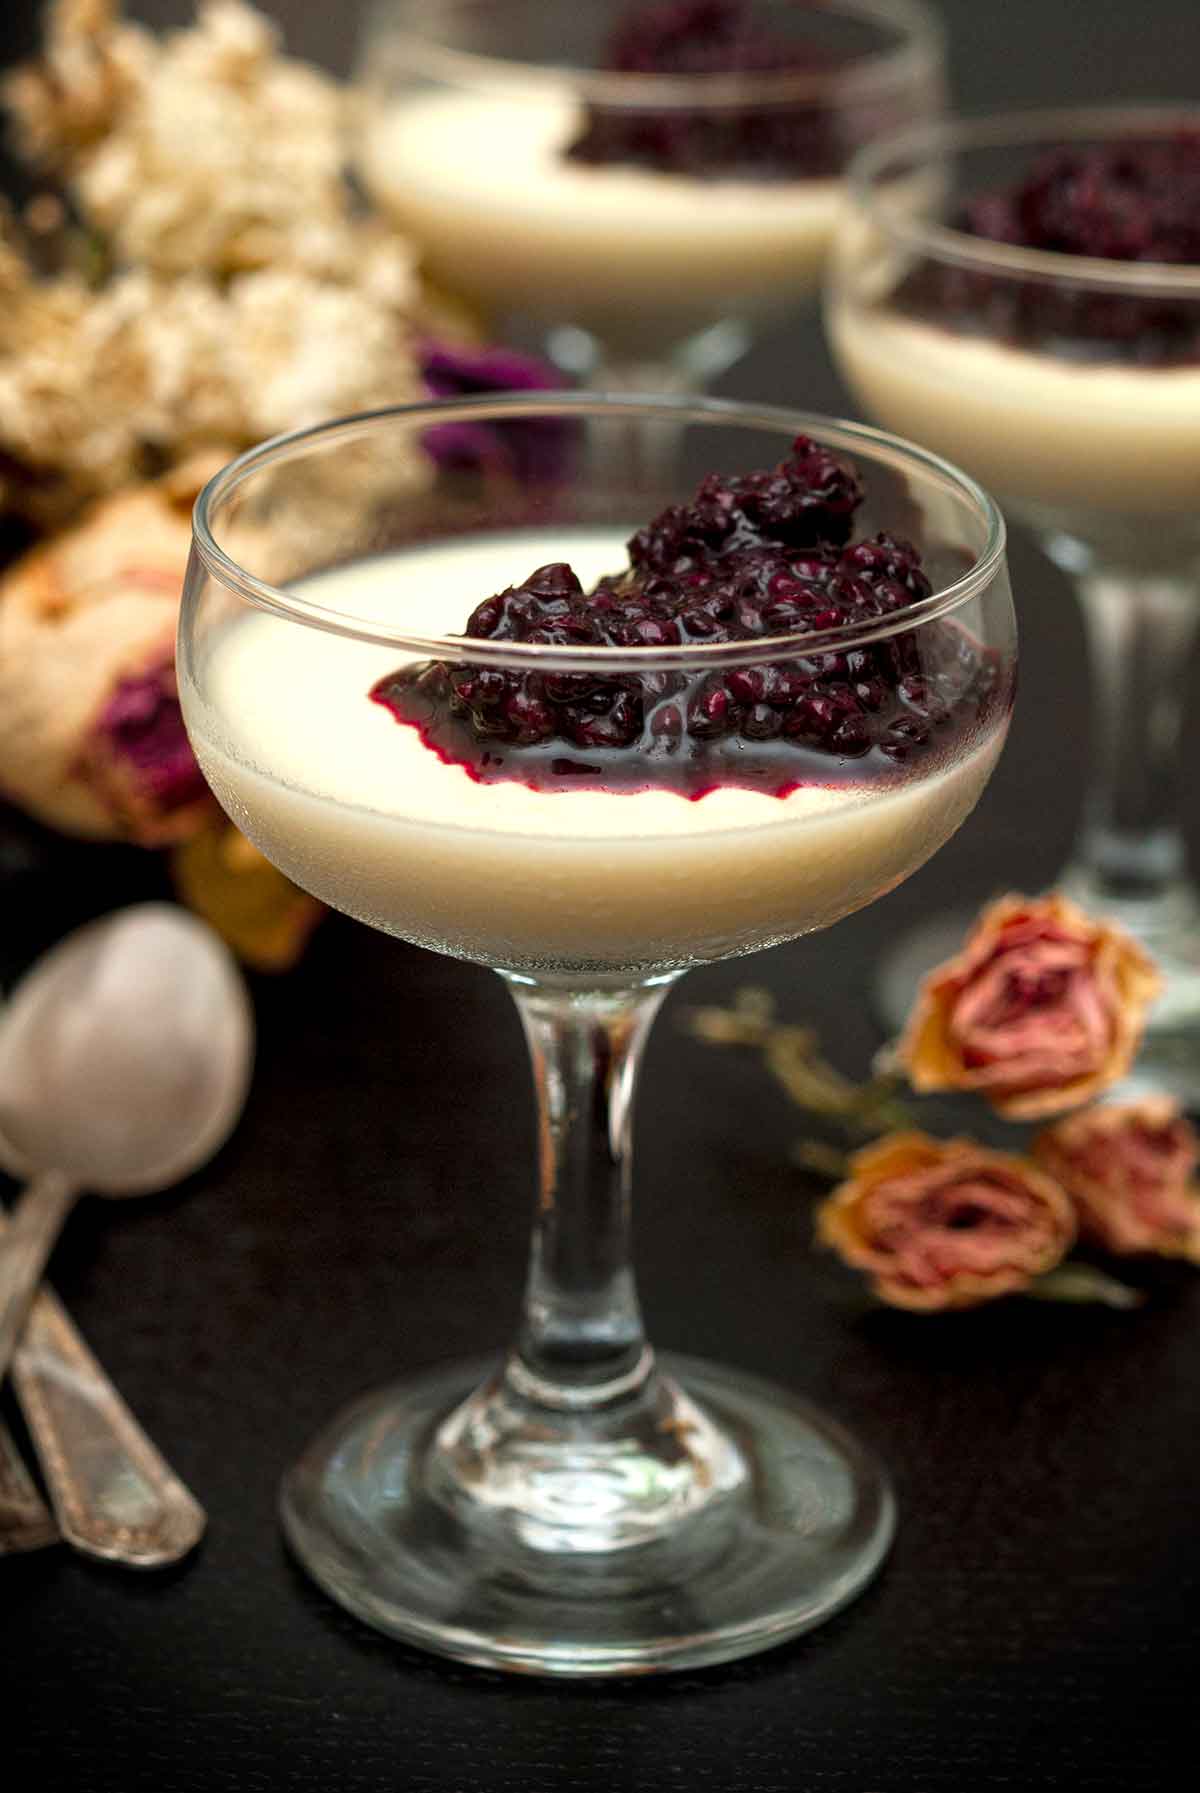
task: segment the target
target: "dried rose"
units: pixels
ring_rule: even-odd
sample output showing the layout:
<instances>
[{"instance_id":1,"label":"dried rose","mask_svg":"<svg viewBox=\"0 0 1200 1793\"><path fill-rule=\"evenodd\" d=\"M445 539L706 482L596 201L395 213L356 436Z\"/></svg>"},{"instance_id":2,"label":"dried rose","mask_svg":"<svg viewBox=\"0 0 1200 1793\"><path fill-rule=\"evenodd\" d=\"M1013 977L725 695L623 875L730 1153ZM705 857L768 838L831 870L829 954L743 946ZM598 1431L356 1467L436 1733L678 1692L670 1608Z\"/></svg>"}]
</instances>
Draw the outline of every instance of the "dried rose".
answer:
<instances>
[{"instance_id":1,"label":"dried rose","mask_svg":"<svg viewBox=\"0 0 1200 1793\"><path fill-rule=\"evenodd\" d=\"M1075 1239L1076 1225L1069 1199L1054 1180L1023 1158L986 1149L965 1138L941 1142L914 1130L888 1135L850 1158L850 1176L822 1203L817 1216L818 1237L837 1251L847 1263L871 1273L876 1294L891 1305L922 1311L964 1308L1023 1289L1059 1263Z\"/></svg>"},{"instance_id":2,"label":"dried rose","mask_svg":"<svg viewBox=\"0 0 1200 1793\"><path fill-rule=\"evenodd\" d=\"M574 426L568 418L543 417L487 422L451 421L425 431L422 445L437 463L445 467L503 471L523 481L547 482L562 474ZM432 397L451 398L515 391L533 392L562 390L566 383L556 369L540 359L501 347L478 348L443 342L427 344L420 361L422 377Z\"/></svg>"},{"instance_id":3,"label":"dried rose","mask_svg":"<svg viewBox=\"0 0 1200 1793\"><path fill-rule=\"evenodd\" d=\"M1162 983L1151 960L1125 932L1111 923L1094 920L1067 899L1055 894L1037 900L1009 894L985 909L960 953L927 977L897 1050L914 1090L979 1090L998 1112L1017 1120L1061 1113L1085 1102L1126 1074L1136 1054L1149 1008Z\"/></svg>"},{"instance_id":4,"label":"dried rose","mask_svg":"<svg viewBox=\"0 0 1200 1793\"><path fill-rule=\"evenodd\" d=\"M202 823L213 804L186 740L178 704L173 658L177 612L190 544L190 504L197 482L213 463L191 469L192 477L132 490L95 505L80 525L24 556L0 581L0 793L50 825L79 835L156 845L185 838Z\"/></svg>"},{"instance_id":5,"label":"dried rose","mask_svg":"<svg viewBox=\"0 0 1200 1793\"><path fill-rule=\"evenodd\" d=\"M1075 1204L1082 1234L1105 1249L1122 1255L1146 1252L1200 1259L1200 1190L1192 1180L1200 1157L1200 1138L1169 1096L1152 1096L1136 1101L1097 1106L1070 1116L1038 1135L1031 1148L1036 1161L1063 1186Z\"/></svg>"}]
</instances>

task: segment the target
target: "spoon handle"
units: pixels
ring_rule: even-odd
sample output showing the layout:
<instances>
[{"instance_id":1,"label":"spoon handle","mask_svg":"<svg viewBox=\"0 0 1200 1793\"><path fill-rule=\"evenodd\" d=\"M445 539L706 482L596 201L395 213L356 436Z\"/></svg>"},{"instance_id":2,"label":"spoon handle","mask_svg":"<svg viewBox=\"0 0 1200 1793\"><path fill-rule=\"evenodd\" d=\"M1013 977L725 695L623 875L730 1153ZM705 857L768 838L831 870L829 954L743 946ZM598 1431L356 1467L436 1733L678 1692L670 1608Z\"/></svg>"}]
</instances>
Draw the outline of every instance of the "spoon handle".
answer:
<instances>
[{"instance_id":1,"label":"spoon handle","mask_svg":"<svg viewBox=\"0 0 1200 1793\"><path fill-rule=\"evenodd\" d=\"M0 1422L0 1555L36 1549L58 1541L60 1535L51 1513L40 1498L14 1440L5 1426Z\"/></svg>"},{"instance_id":2,"label":"spoon handle","mask_svg":"<svg viewBox=\"0 0 1200 1793\"><path fill-rule=\"evenodd\" d=\"M7 1372L47 1261L77 1195L77 1186L61 1173L51 1170L38 1175L27 1185L9 1219L0 1251L0 1380Z\"/></svg>"},{"instance_id":3,"label":"spoon handle","mask_svg":"<svg viewBox=\"0 0 1200 1793\"><path fill-rule=\"evenodd\" d=\"M204 1532L207 1516L140 1427L52 1292L44 1286L35 1299L13 1365L13 1377L64 1538L84 1554L133 1567L154 1568L177 1562L195 1546Z\"/></svg>"}]
</instances>

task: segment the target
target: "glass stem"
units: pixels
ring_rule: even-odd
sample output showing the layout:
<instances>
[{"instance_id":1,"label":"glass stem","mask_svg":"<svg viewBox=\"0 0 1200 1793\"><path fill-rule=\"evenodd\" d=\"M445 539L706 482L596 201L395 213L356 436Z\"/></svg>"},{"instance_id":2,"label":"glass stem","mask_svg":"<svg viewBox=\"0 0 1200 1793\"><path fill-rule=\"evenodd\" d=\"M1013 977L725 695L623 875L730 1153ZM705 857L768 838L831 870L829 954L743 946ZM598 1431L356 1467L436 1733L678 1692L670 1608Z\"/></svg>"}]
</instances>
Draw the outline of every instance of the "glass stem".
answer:
<instances>
[{"instance_id":1,"label":"glass stem","mask_svg":"<svg viewBox=\"0 0 1200 1793\"><path fill-rule=\"evenodd\" d=\"M1151 904L1168 899L1183 883L1186 846L1178 818L1179 741L1190 654L1200 622L1200 594L1182 578L1143 578L1098 570L1082 573L1076 580L1090 642L1094 699L1092 762L1094 773L1068 883L1095 905Z\"/></svg>"},{"instance_id":2,"label":"glass stem","mask_svg":"<svg viewBox=\"0 0 1200 1793\"><path fill-rule=\"evenodd\" d=\"M740 322L723 320L665 349L659 344L642 355L616 347L575 326L552 330L545 346L552 360L576 381L594 391L621 396L668 396L681 399L698 393L740 359L749 346L749 331ZM676 495L684 433L680 425L666 421L597 430L592 439L592 475L598 485L643 494L650 508L660 508Z\"/></svg>"},{"instance_id":3,"label":"glass stem","mask_svg":"<svg viewBox=\"0 0 1200 1793\"><path fill-rule=\"evenodd\" d=\"M736 1443L673 1380L658 1369L644 1334L630 1261L630 1141L635 1075L649 1029L673 974L620 992L567 989L503 973L517 1003L532 1054L538 1106L538 1196L529 1273L519 1334L502 1367L443 1420L426 1464L432 1490L445 1507L477 1526L489 1518L531 1548L549 1552L607 1552L667 1536L679 1522L724 1500L745 1484L746 1467Z\"/></svg>"},{"instance_id":4,"label":"glass stem","mask_svg":"<svg viewBox=\"0 0 1200 1793\"><path fill-rule=\"evenodd\" d=\"M634 1084L646 1039L672 976L618 994L557 990L508 975L506 979L516 1002L531 1053L537 1103L538 1145L538 1198L521 1326L508 1375L523 1392L556 1407L588 1407L640 1386L650 1372L652 1357L645 1340L630 1257L631 1143Z\"/></svg>"},{"instance_id":5,"label":"glass stem","mask_svg":"<svg viewBox=\"0 0 1200 1793\"><path fill-rule=\"evenodd\" d=\"M663 508L678 485L684 437L683 426L671 420L635 422L631 417L623 427L619 420L593 434L591 474L601 489L617 489L644 494L643 510L648 514ZM699 388L672 366L599 364L591 375L593 389L613 395L665 394L675 398L686 398Z\"/></svg>"}]
</instances>

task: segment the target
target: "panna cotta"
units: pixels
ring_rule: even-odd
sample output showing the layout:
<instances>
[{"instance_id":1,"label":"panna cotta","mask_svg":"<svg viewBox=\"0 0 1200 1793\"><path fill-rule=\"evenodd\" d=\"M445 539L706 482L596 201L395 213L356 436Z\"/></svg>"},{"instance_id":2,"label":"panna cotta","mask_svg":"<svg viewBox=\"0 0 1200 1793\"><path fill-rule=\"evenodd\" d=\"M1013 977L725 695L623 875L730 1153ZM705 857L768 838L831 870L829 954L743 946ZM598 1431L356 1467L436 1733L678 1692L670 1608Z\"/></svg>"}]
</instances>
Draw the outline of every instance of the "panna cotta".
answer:
<instances>
[{"instance_id":1,"label":"panna cotta","mask_svg":"<svg viewBox=\"0 0 1200 1793\"><path fill-rule=\"evenodd\" d=\"M419 92L374 117L364 134L360 172L373 197L419 243L433 278L485 307L575 323L626 354L651 354L725 318L752 321L793 306L815 283L842 204L840 182L833 178L763 179L698 175L568 159L567 150L583 129L584 111L568 91L531 83L526 89L493 93L449 89Z\"/></svg>"},{"instance_id":2,"label":"panna cotta","mask_svg":"<svg viewBox=\"0 0 1200 1793\"><path fill-rule=\"evenodd\" d=\"M824 779L799 752L805 780L785 792L718 782L695 798L648 781L642 788L589 787L569 778L543 789L513 775L489 782L434 749L370 693L406 665L396 648L338 638L270 614L250 612L214 628L196 649L209 663L182 684L188 729L203 771L229 816L296 882L330 904L383 930L438 950L508 969L613 975L678 967L750 951L829 924L874 899L912 873L955 831L977 800L1003 742L1008 706L1004 692L968 727L950 730L943 749L908 766L902 758L859 766L830 756ZM328 609L420 633L457 632L483 595L519 582L553 555L590 583L623 566L627 530L538 529L420 547L338 568L305 582L302 594Z\"/></svg>"},{"instance_id":3,"label":"panna cotta","mask_svg":"<svg viewBox=\"0 0 1200 1793\"><path fill-rule=\"evenodd\" d=\"M892 305L862 306L841 303L831 310L830 331L835 352L846 378L869 414L966 468L1008 502L1021 508L1151 519L1174 518L1200 508L1200 365L1153 367L1060 357L1049 349L1033 350L918 319Z\"/></svg>"},{"instance_id":4,"label":"panna cotta","mask_svg":"<svg viewBox=\"0 0 1200 1793\"><path fill-rule=\"evenodd\" d=\"M1035 522L1080 530L1089 540L1140 522L1194 534L1200 492L1200 133L1181 130L1151 140L1123 139L1050 148L1012 185L978 192L959 205L950 222L972 245L962 254L945 235L923 250L902 216L922 192L909 171L879 196L879 212L847 218L829 310L830 339L846 377L870 414L964 466ZM1153 540L1142 531L1143 559Z\"/></svg>"}]
</instances>

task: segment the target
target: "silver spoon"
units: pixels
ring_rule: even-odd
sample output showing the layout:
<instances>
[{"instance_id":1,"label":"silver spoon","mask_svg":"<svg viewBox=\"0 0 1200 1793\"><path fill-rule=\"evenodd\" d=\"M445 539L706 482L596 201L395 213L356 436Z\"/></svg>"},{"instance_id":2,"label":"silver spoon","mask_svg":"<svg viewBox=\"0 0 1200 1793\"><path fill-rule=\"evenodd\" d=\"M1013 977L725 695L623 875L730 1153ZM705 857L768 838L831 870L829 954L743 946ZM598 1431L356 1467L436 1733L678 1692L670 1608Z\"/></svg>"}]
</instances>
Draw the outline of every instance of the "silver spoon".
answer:
<instances>
[{"instance_id":1,"label":"silver spoon","mask_svg":"<svg viewBox=\"0 0 1200 1793\"><path fill-rule=\"evenodd\" d=\"M227 1138L244 1104L253 1056L253 1024L245 987L229 953L204 924L170 905L146 903L81 929L43 958L14 991L0 1021L0 1165L31 1180L0 1240L0 1376L30 1319L18 1369L19 1393L47 1424L32 1426L45 1465L39 1432L58 1433L82 1400L94 1418L95 1360L72 1348L70 1381L53 1373L67 1346L82 1347L47 1290L30 1310L50 1249L83 1187L115 1197L165 1189L202 1164ZM153 1459L140 1452L141 1478L113 1473L112 1453L94 1453L87 1478L56 1478L69 1497L54 1503L65 1536L98 1554L146 1562L172 1560L199 1537L204 1515L142 1437ZM174 1554L132 1555L121 1540L145 1519L145 1490L155 1497L178 1496L169 1545ZM107 1443L120 1445L117 1468L128 1467L137 1427L121 1404L106 1409ZM103 1497L99 1547L70 1535L92 1516L83 1510L88 1496Z\"/></svg>"},{"instance_id":2,"label":"silver spoon","mask_svg":"<svg viewBox=\"0 0 1200 1793\"><path fill-rule=\"evenodd\" d=\"M37 1549L58 1541L60 1531L37 1491L11 1435L0 1422L0 1555Z\"/></svg>"}]
</instances>

